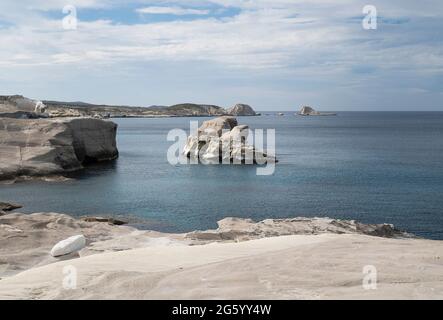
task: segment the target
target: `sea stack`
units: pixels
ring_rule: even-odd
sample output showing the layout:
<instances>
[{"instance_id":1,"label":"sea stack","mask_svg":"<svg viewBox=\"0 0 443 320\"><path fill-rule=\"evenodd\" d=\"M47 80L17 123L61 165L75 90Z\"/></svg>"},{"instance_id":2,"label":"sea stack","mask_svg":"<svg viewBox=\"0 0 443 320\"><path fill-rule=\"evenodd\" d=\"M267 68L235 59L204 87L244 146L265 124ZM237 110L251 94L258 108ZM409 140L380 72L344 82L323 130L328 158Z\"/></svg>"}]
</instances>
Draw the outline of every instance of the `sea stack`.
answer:
<instances>
[{"instance_id":1,"label":"sea stack","mask_svg":"<svg viewBox=\"0 0 443 320\"><path fill-rule=\"evenodd\" d=\"M325 113L317 111L313 108L308 106L303 106L298 114L304 116L334 116L337 114L333 113Z\"/></svg>"},{"instance_id":2,"label":"sea stack","mask_svg":"<svg viewBox=\"0 0 443 320\"><path fill-rule=\"evenodd\" d=\"M236 117L224 116L209 121L205 121L199 129L197 135L192 135L188 137L187 143L184 149L183 154L189 158L197 160L203 163L216 164L221 162L225 163L242 164L258 164L273 163L277 162L276 158L261 151L252 146L247 144L247 139L249 132L249 127L246 125L239 125Z\"/></svg>"}]
</instances>

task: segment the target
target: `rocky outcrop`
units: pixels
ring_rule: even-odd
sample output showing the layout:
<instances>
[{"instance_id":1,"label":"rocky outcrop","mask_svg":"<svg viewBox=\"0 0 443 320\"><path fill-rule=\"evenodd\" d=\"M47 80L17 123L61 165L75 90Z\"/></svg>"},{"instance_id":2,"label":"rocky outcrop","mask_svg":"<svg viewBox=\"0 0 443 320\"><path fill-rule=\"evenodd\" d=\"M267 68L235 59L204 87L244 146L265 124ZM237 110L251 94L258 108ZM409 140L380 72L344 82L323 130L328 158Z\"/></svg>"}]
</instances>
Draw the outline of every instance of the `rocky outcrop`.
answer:
<instances>
[{"instance_id":1,"label":"rocky outcrop","mask_svg":"<svg viewBox=\"0 0 443 320\"><path fill-rule=\"evenodd\" d=\"M397 229L393 225L387 224L364 224L354 221L338 220L326 218L306 218L284 219L270 219L259 222L255 222L249 219L231 218L227 218L218 222L219 228L216 230L189 232L186 237L193 240L210 241L243 241L270 237L274 237L292 235L300 235L337 234L360 234L388 238L398 238L411 237L413 236Z\"/></svg>"},{"instance_id":2,"label":"rocky outcrop","mask_svg":"<svg viewBox=\"0 0 443 320\"><path fill-rule=\"evenodd\" d=\"M315 110L311 107L307 106L303 106L298 114L304 116L332 116L337 115L334 113L327 113L319 112Z\"/></svg>"},{"instance_id":3,"label":"rocky outcrop","mask_svg":"<svg viewBox=\"0 0 443 320\"><path fill-rule=\"evenodd\" d=\"M116 159L118 155L116 144L116 135L117 127L116 123L95 119L85 118L60 120L50 119L26 120L22 119L0 118L0 180L11 179L21 176L44 176L72 171L80 169L87 163L104 161Z\"/></svg>"},{"instance_id":4,"label":"rocky outcrop","mask_svg":"<svg viewBox=\"0 0 443 320\"><path fill-rule=\"evenodd\" d=\"M247 140L249 132L249 127L245 125L239 125L235 117L224 116L209 121L205 121L198 130L197 135L193 135L189 136L183 152L184 155L191 159L210 164L224 163L245 164L264 164L270 162L276 162L276 158L260 151L255 149L255 147L247 144Z\"/></svg>"},{"instance_id":5,"label":"rocky outcrop","mask_svg":"<svg viewBox=\"0 0 443 320\"><path fill-rule=\"evenodd\" d=\"M20 119L29 119L46 118L50 116L46 112L46 107L41 101L29 99L19 95L14 95L12 96L0 96L0 117Z\"/></svg>"},{"instance_id":6,"label":"rocky outcrop","mask_svg":"<svg viewBox=\"0 0 443 320\"><path fill-rule=\"evenodd\" d=\"M234 116L254 116L258 115L256 113L251 106L244 104L238 104L233 107L229 109L228 110L228 114Z\"/></svg>"}]
</instances>

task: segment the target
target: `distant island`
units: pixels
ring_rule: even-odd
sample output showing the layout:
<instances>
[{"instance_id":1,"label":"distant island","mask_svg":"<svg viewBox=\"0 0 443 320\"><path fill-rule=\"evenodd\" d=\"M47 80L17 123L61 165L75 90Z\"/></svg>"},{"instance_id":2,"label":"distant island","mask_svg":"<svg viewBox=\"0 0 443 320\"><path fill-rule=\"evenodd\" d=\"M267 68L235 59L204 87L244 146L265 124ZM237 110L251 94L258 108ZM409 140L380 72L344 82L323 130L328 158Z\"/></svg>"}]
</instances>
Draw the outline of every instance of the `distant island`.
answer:
<instances>
[{"instance_id":1,"label":"distant island","mask_svg":"<svg viewBox=\"0 0 443 320\"><path fill-rule=\"evenodd\" d=\"M338 114L334 113L329 113L321 112L317 111L311 107L307 106L303 106L300 110L298 114L298 115L305 116L335 116Z\"/></svg>"},{"instance_id":2,"label":"distant island","mask_svg":"<svg viewBox=\"0 0 443 320\"><path fill-rule=\"evenodd\" d=\"M42 117L45 115L50 118L79 117L110 118L138 118L161 117L201 117L224 116L254 116L258 115L251 106L244 104L238 104L228 109L219 106L206 104L185 103L168 106L152 106L148 107L116 105L93 104L82 102L66 102L47 100L40 101L27 98L20 95L12 95L10 96L0 96L0 113L1 117L20 117L25 118Z\"/></svg>"}]
</instances>

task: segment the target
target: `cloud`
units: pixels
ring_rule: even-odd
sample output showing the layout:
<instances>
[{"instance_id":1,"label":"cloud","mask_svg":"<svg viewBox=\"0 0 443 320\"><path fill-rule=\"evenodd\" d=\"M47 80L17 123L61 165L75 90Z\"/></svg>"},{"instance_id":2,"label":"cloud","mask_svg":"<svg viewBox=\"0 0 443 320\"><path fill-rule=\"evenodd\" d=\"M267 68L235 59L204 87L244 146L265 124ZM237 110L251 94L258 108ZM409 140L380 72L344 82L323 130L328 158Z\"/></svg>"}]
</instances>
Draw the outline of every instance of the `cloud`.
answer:
<instances>
[{"instance_id":1,"label":"cloud","mask_svg":"<svg viewBox=\"0 0 443 320\"><path fill-rule=\"evenodd\" d=\"M207 15L211 12L209 10L195 9L184 8L175 6L171 7L158 7L150 6L152 7L148 7L140 8L136 9L136 12L143 14L157 14L178 15Z\"/></svg>"},{"instance_id":2,"label":"cloud","mask_svg":"<svg viewBox=\"0 0 443 320\"><path fill-rule=\"evenodd\" d=\"M374 1L381 17L378 30L363 30L361 23L365 1L361 0L259 0L253 1L215 0L209 1L199 0L187 1L187 7L182 6L179 1L145 0L125 2L114 0L87 0L75 1L79 22L77 30L62 30L62 7L61 1L19 1L5 0L0 3L0 42L6 44L0 52L0 65L10 76L25 68L30 74L33 67L44 73L55 68L65 68L66 74L74 68L104 73L103 69L120 70L129 66L164 65L192 65L186 74L195 72L195 67L212 72L214 66L235 77L243 73L249 76L248 90L261 78L270 88L257 93L285 91L279 96L291 97L294 90L289 84L297 83L298 89L315 96L314 90L330 90L331 83L336 90L369 87L386 90L408 80L402 87L414 88L418 87L433 92L432 84L443 75L443 38L440 31L443 27L443 2L435 0L414 1L410 0ZM105 9L114 13L110 19L82 20L87 9L96 12ZM125 11L134 15L130 24L118 19ZM233 14L220 17L214 14L218 11L234 10ZM145 14L158 16L154 21L145 19ZM196 15L198 19L186 20L185 15ZM58 12L58 17L43 14L52 11ZM162 15L173 16L167 20L161 20ZM274 87L279 80L283 89ZM336 93L339 99L347 95ZM213 74L213 79L217 79L218 74Z\"/></svg>"}]
</instances>

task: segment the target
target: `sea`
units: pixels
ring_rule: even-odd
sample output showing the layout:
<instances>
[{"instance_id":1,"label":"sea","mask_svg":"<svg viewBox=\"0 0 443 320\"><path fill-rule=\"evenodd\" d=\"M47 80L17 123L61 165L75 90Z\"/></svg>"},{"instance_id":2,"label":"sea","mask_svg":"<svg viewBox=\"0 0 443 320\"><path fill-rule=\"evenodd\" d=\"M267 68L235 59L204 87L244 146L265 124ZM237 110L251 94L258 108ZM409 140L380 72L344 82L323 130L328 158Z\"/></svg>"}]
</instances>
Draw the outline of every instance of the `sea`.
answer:
<instances>
[{"instance_id":1,"label":"sea","mask_svg":"<svg viewBox=\"0 0 443 320\"><path fill-rule=\"evenodd\" d=\"M272 175L257 175L257 165L207 165L171 164L166 156L173 142L167 140L168 133L174 129L190 130L190 121L204 121L209 118L112 119L119 125L118 136L119 159L110 163L90 166L80 172L70 175L71 180L64 182L29 181L8 185L0 185L0 200L19 203L25 206L20 212L56 212L79 216L101 216L122 218L139 228L170 232L184 232L216 228L219 220L228 217L248 218L258 221L269 218L324 217L355 220L365 223L388 223L418 236L433 239L443 239L443 112L338 112L337 116L302 117L286 111L282 117L276 112L264 112L260 117L238 117L239 124L247 124L252 129L275 129L275 152L279 161Z\"/></svg>"}]
</instances>

